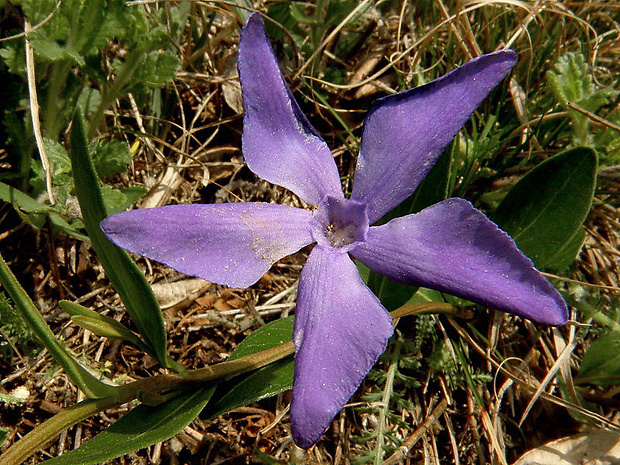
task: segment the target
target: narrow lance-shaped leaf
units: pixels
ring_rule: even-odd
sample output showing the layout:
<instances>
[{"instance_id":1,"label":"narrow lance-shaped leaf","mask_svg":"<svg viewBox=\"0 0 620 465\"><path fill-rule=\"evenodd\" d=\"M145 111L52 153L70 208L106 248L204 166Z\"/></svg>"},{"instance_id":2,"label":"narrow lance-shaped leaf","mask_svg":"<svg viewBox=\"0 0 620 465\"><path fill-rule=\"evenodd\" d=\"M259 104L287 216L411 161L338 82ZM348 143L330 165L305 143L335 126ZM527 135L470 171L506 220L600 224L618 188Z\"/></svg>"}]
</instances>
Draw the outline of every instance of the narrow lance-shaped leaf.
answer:
<instances>
[{"instance_id":1,"label":"narrow lance-shaped leaf","mask_svg":"<svg viewBox=\"0 0 620 465\"><path fill-rule=\"evenodd\" d=\"M215 386L200 388L193 392L180 395L157 406L140 405L136 407L108 428L80 447L56 458L43 462L48 465L81 465L100 464L133 451L141 449L170 438L179 432L195 419L213 394Z\"/></svg>"},{"instance_id":2,"label":"narrow lance-shaped leaf","mask_svg":"<svg viewBox=\"0 0 620 465\"><path fill-rule=\"evenodd\" d=\"M166 352L166 337L163 317L159 306L148 283L136 265L127 253L110 242L100 229L99 224L107 215L98 179L88 149L83 117L79 108L73 120L71 139L71 160L77 196L83 216L83 220L94 249L112 284L119 294L132 320L148 346L163 365L180 370L179 366L169 358Z\"/></svg>"},{"instance_id":3,"label":"narrow lance-shaped leaf","mask_svg":"<svg viewBox=\"0 0 620 465\"><path fill-rule=\"evenodd\" d=\"M56 338L23 288L19 283L0 254L0 282L9 296L13 300L23 319L37 336L40 341L54 358L55 362L62 366L75 385L89 397L94 398L100 397L115 396L116 392L114 386L103 383L69 354Z\"/></svg>"},{"instance_id":4,"label":"narrow lance-shaped leaf","mask_svg":"<svg viewBox=\"0 0 620 465\"><path fill-rule=\"evenodd\" d=\"M80 326L91 331L100 336L108 337L125 340L131 342L148 353L148 348L144 344L134 333L121 323L114 319L82 306L73 302L63 300L59 303L62 309L72 316L72 321Z\"/></svg>"}]
</instances>

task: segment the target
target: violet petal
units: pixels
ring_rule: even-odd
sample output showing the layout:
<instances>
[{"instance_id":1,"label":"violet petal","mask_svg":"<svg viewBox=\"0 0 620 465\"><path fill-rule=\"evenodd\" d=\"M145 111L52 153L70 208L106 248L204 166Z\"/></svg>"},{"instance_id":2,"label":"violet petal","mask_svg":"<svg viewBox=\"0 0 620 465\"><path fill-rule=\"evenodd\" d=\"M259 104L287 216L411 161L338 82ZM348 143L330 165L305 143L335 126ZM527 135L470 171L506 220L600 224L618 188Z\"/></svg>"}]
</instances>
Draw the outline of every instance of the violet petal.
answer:
<instances>
[{"instance_id":1,"label":"violet petal","mask_svg":"<svg viewBox=\"0 0 620 465\"><path fill-rule=\"evenodd\" d=\"M370 268L398 282L431 288L512 313L544 324L559 325L567 322L567 307L560 294L534 267L532 261L521 252L511 238L468 202L462 199L452 198L429 207L418 213L395 219L384 225L370 228L366 240L351 252Z\"/></svg>"},{"instance_id":2,"label":"violet petal","mask_svg":"<svg viewBox=\"0 0 620 465\"><path fill-rule=\"evenodd\" d=\"M308 448L318 440L333 418L338 413L353 394L377 359L385 349L389 338L393 332L392 320L377 298L362 281L355 265L347 254L329 247L315 246L301 274L298 293L295 326L293 339L296 347L295 373L291 409L291 421L293 438L300 447Z\"/></svg>"},{"instance_id":3,"label":"violet petal","mask_svg":"<svg viewBox=\"0 0 620 465\"><path fill-rule=\"evenodd\" d=\"M300 109L282 76L276 59L265 33L263 23L259 14L253 14L248 19L242 31L239 47L238 67L240 76L245 114L243 127L242 146L244 156L249 168L261 178L289 189L307 202L316 205L326 195L343 198L339 174L330 150Z\"/></svg>"},{"instance_id":4,"label":"violet petal","mask_svg":"<svg viewBox=\"0 0 620 465\"><path fill-rule=\"evenodd\" d=\"M425 85L377 100L371 107L365 121L351 199L367 203L371 224L409 197L430 170L438 157L489 92L506 76L518 58L512 50L502 50L478 57L445 75Z\"/></svg>"},{"instance_id":5,"label":"violet petal","mask_svg":"<svg viewBox=\"0 0 620 465\"><path fill-rule=\"evenodd\" d=\"M306 210L287 206L261 203L233 203L235 204L175 205L130 211L113 215L102 221L101 228L112 242L125 249L158 261L187 274L232 287L248 287L254 283L278 260L313 242L309 224L313 213Z\"/></svg>"}]
</instances>

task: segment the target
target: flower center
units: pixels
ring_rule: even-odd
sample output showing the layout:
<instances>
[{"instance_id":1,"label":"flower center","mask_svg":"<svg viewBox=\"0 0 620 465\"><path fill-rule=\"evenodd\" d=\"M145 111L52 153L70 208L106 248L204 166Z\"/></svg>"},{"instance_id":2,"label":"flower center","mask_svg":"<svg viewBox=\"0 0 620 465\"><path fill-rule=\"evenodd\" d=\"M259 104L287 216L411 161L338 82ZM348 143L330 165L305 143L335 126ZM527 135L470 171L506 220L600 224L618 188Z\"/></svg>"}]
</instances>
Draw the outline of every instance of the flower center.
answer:
<instances>
[{"instance_id":1,"label":"flower center","mask_svg":"<svg viewBox=\"0 0 620 465\"><path fill-rule=\"evenodd\" d=\"M366 205L360 202L326 196L315 211L312 223L312 231L313 237L319 245L329 246L347 252L353 249L357 243L365 241L368 228L368 219Z\"/></svg>"}]
</instances>

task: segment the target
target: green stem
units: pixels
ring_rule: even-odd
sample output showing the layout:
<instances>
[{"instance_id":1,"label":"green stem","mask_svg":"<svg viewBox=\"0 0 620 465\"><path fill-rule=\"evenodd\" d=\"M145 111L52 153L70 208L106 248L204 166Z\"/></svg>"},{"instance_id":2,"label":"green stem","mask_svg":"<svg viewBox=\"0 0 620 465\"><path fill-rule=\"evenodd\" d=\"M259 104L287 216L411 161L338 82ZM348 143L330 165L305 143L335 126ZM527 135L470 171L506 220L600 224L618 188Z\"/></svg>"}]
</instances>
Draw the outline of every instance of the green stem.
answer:
<instances>
[{"instance_id":1,"label":"green stem","mask_svg":"<svg viewBox=\"0 0 620 465\"><path fill-rule=\"evenodd\" d=\"M37 308L18 281L0 254L0 281L14 303L21 316L27 323L58 364L64 369L75 385L90 398L115 397L117 393L117 387L103 383L72 357L60 343L42 317Z\"/></svg>"},{"instance_id":2,"label":"green stem","mask_svg":"<svg viewBox=\"0 0 620 465\"><path fill-rule=\"evenodd\" d=\"M620 333L620 324L595 307L583 301L576 300L566 293L562 293L568 304L574 307L588 317L593 319L596 322L612 330Z\"/></svg>"},{"instance_id":3,"label":"green stem","mask_svg":"<svg viewBox=\"0 0 620 465\"><path fill-rule=\"evenodd\" d=\"M71 67L71 63L66 60L54 63L48 87L43 121L46 137L53 140L58 140L61 125L64 123L60 117L60 99L63 94L63 90L66 85L67 77Z\"/></svg>"},{"instance_id":4,"label":"green stem","mask_svg":"<svg viewBox=\"0 0 620 465\"><path fill-rule=\"evenodd\" d=\"M273 348L231 361L195 370L187 371L181 374L163 374L136 381L116 388L115 395L106 398L86 400L68 408L36 427L19 441L10 447L0 458L0 465L20 465L47 443L57 437L61 432L98 413L119 405L138 399L157 398L172 392L198 386L211 381L231 378L260 368L290 355L294 352L293 342L288 342ZM406 312L400 309L390 313L394 319L407 314L446 310L449 305L441 303L421 303L406 305ZM392 389L400 346L394 350L386 387L382 417L384 422ZM51 332L43 322L46 330L51 334Z\"/></svg>"},{"instance_id":5,"label":"green stem","mask_svg":"<svg viewBox=\"0 0 620 465\"><path fill-rule=\"evenodd\" d=\"M403 317L409 315L438 314L436 313L453 315L458 315L458 310L456 309L450 304L442 302L419 302L421 303L405 304L389 313L393 319Z\"/></svg>"},{"instance_id":6,"label":"green stem","mask_svg":"<svg viewBox=\"0 0 620 465\"><path fill-rule=\"evenodd\" d=\"M288 342L276 347L229 362L225 362L212 366L187 372L184 376L169 374L160 375L133 382L119 387L120 395L108 398L87 400L74 405L62 411L35 428L5 452L0 458L0 465L20 465L43 446L56 437L63 431L84 420L98 413L127 402L142 398L149 394L155 397L173 391L198 386L206 382L233 377L262 367L292 354L294 350L292 342Z\"/></svg>"},{"instance_id":7,"label":"green stem","mask_svg":"<svg viewBox=\"0 0 620 465\"><path fill-rule=\"evenodd\" d=\"M386 376L386 383L382 399L382 407L379 416L377 428L377 438L375 448L373 465L380 465L383 463L384 449L384 437L385 423L389 407L391 395L393 391L395 375L397 370L402 341L396 340L390 358L390 364Z\"/></svg>"},{"instance_id":8,"label":"green stem","mask_svg":"<svg viewBox=\"0 0 620 465\"><path fill-rule=\"evenodd\" d=\"M88 133L88 140L92 140L95 137L103 119L104 112L113 102L123 94L123 89L131 79L141 62L147 50L139 48L129 53L124 65L120 72L111 84L104 88L101 97L101 101L90 122Z\"/></svg>"}]
</instances>

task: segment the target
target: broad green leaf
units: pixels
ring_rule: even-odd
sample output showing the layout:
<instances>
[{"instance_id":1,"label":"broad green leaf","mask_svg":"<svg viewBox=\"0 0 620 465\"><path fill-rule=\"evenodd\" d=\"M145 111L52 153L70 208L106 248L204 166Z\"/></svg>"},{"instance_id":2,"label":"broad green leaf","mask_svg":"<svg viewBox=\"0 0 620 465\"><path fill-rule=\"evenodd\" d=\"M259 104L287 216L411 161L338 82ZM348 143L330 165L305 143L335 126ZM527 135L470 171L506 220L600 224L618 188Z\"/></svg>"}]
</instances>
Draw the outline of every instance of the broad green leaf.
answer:
<instances>
[{"instance_id":1,"label":"broad green leaf","mask_svg":"<svg viewBox=\"0 0 620 465\"><path fill-rule=\"evenodd\" d=\"M126 252L110 242L98 225L107 215L103 200L102 192L89 152L85 133L83 116L78 108L73 121L71 139L71 159L77 196L82 212L84 223L94 249L112 284L120 296L132 320L152 352L163 365L180 369L166 354L167 341L162 313L151 289L144 276Z\"/></svg>"},{"instance_id":2,"label":"broad green leaf","mask_svg":"<svg viewBox=\"0 0 620 465\"><path fill-rule=\"evenodd\" d=\"M564 152L543 162L519 181L508 193L491 218L495 222L513 238L521 250L532 259L538 268L557 268L566 264L566 260L562 256L562 250L568 250L572 241L576 241L575 236L590 210L596 179L597 160L595 152L588 148L576 148Z\"/></svg>"},{"instance_id":3,"label":"broad green leaf","mask_svg":"<svg viewBox=\"0 0 620 465\"><path fill-rule=\"evenodd\" d=\"M233 351L228 360L231 361L263 351L291 341L294 323L294 317L287 317L272 322L260 328L252 333Z\"/></svg>"},{"instance_id":4,"label":"broad green leaf","mask_svg":"<svg viewBox=\"0 0 620 465\"><path fill-rule=\"evenodd\" d=\"M564 246L559 249L555 255L550 258L550 263L553 263L552 268L556 270L563 270L569 267L576 259L586 239L586 234L585 230L580 228L576 230L574 235L566 242Z\"/></svg>"},{"instance_id":5,"label":"broad green leaf","mask_svg":"<svg viewBox=\"0 0 620 465\"><path fill-rule=\"evenodd\" d=\"M585 353L576 378L575 383L582 384L605 385L620 384L620 332L613 331L608 334L600 337L593 342Z\"/></svg>"},{"instance_id":6,"label":"broad green leaf","mask_svg":"<svg viewBox=\"0 0 620 465\"><path fill-rule=\"evenodd\" d=\"M216 400L209 404L201 416L205 418L212 418L238 407L273 396L291 388L293 381L294 357L292 355L251 373L237 377L218 386ZM268 324L254 332L243 341L231 355L229 360L233 360L275 347L292 339L294 317L288 317Z\"/></svg>"},{"instance_id":7,"label":"broad green leaf","mask_svg":"<svg viewBox=\"0 0 620 465\"><path fill-rule=\"evenodd\" d=\"M433 204L446 199L448 192L448 188L452 158L451 146L440 156L435 165L412 196L404 201L380 220L379 224L385 224L391 219L415 213ZM397 283L378 273L370 271L367 280L367 284L387 309L391 311L405 304L415 293L418 288Z\"/></svg>"},{"instance_id":8,"label":"broad green leaf","mask_svg":"<svg viewBox=\"0 0 620 465\"><path fill-rule=\"evenodd\" d=\"M70 318L73 322L99 336L123 340L130 340L132 333L130 332L123 326L118 324L112 324L108 321L105 321L98 318L92 318L81 315L77 315ZM135 335L132 340L136 340Z\"/></svg>"},{"instance_id":9,"label":"broad green leaf","mask_svg":"<svg viewBox=\"0 0 620 465\"><path fill-rule=\"evenodd\" d=\"M291 355L260 369L248 375L236 378L220 386L217 391L222 396L217 396L215 401L207 406L201 417L205 419L214 418L235 408L249 404L278 394L292 388L294 371L294 357Z\"/></svg>"},{"instance_id":10,"label":"broad green leaf","mask_svg":"<svg viewBox=\"0 0 620 465\"><path fill-rule=\"evenodd\" d=\"M156 406L139 405L121 418L116 422L80 447L56 458L42 462L48 465L79 465L100 464L133 451L138 450L171 438L195 419L213 394L215 388L211 386L202 388L190 393L182 394L170 400Z\"/></svg>"}]
</instances>

